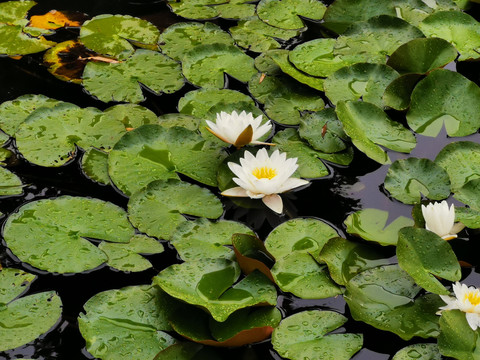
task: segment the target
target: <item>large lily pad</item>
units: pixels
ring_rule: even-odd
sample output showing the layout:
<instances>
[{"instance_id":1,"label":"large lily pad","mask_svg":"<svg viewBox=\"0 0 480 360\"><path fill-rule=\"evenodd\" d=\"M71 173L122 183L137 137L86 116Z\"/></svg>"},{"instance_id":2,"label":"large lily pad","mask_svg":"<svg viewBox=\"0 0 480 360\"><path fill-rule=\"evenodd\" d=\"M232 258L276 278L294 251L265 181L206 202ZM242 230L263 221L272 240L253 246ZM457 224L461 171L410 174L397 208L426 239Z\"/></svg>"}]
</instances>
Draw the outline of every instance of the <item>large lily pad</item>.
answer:
<instances>
[{"instance_id":1,"label":"large lily pad","mask_svg":"<svg viewBox=\"0 0 480 360\"><path fill-rule=\"evenodd\" d=\"M216 178L217 168L226 156L225 152L214 143L207 141L196 132L179 127L165 128L160 125L151 125L145 125L125 134L117 143L111 152L108 160L110 177L117 187L127 195L131 195L145 186L153 180L173 178L177 178L176 171L208 185L217 186Z\"/></svg>"},{"instance_id":2,"label":"large lily pad","mask_svg":"<svg viewBox=\"0 0 480 360\"><path fill-rule=\"evenodd\" d=\"M382 98L387 86L394 80L399 77L398 73L390 67L382 64L359 63L340 69L328 77L324 83L325 94L335 105L340 101L357 100L361 98L364 101L372 103L380 107L385 107Z\"/></svg>"},{"instance_id":3,"label":"large lily pad","mask_svg":"<svg viewBox=\"0 0 480 360\"><path fill-rule=\"evenodd\" d=\"M396 265L388 265L374 268L364 271L355 276L347 283L344 297L349 307L353 318L358 321L363 321L379 329L393 332L405 340L409 340L414 336L425 338L439 336L439 317L435 314L444 303L437 294L429 294L417 297L421 289L409 275Z\"/></svg>"},{"instance_id":4,"label":"large lily pad","mask_svg":"<svg viewBox=\"0 0 480 360\"><path fill-rule=\"evenodd\" d=\"M110 179L108 173L108 153L104 151L94 148L90 148L83 154L82 159L82 164L81 164L83 173L92 180L101 184L106 185L110 185Z\"/></svg>"},{"instance_id":5,"label":"large lily pad","mask_svg":"<svg viewBox=\"0 0 480 360\"><path fill-rule=\"evenodd\" d=\"M23 193L23 186L22 182L19 177L10 171L0 166L0 196L5 196L18 195Z\"/></svg>"},{"instance_id":6,"label":"large lily pad","mask_svg":"<svg viewBox=\"0 0 480 360\"><path fill-rule=\"evenodd\" d=\"M229 19L241 19L250 17L255 14L255 5L249 0L168 0L167 3L174 13L185 18L203 20L217 17L221 17Z\"/></svg>"},{"instance_id":7,"label":"large lily pad","mask_svg":"<svg viewBox=\"0 0 480 360\"><path fill-rule=\"evenodd\" d=\"M389 163L390 159L383 149L377 145L381 145L392 150L409 153L416 145L416 141L413 134L399 123L393 121L378 107L373 104L365 102L350 101L344 102L342 101L337 104L336 112L339 119L343 124L345 133L350 137L354 145L372 159L382 164Z\"/></svg>"},{"instance_id":8,"label":"large lily pad","mask_svg":"<svg viewBox=\"0 0 480 360\"><path fill-rule=\"evenodd\" d=\"M427 343L416 344L410 345L402 349L395 354L392 360L442 360L442 357L439 351L437 344Z\"/></svg>"},{"instance_id":9,"label":"large lily pad","mask_svg":"<svg viewBox=\"0 0 480 360\"><path fill-rule=\"evenodd\" d=\"M389 215L387 211L376 209L364 209L349 215L344 222L347 228L348 233L359 236L365 240L377 242L382 245L396 245L397 243L399 230L407 226L413 226L414 222L412 219L401 216L390 222L387 227L387 222Z\"/></svg>"},{"instance_id":10,"label":"large lily pad","mask_svg":"<svg viewBox=\"0 0 480 360\"><path fill-rule=\"evenodd\" d=\"M61 316L62 308L62 302L58 295L53 291L38 293L17 299L23 293L28 290L30 283L34 281L36 277L21 270L10 268L4 268L0 273L0 313L2 326L0 326L0 351L13 349L30 342L48 331L57 323Z\"/></svg>"},{"instance_id":11,"label":"large lily pad","mask_svg":"<svg viewBox=\"0 0 480 360\"><path fill-rule=\"evenodd\" d=\"M99 293L88 300L84 306L85 314L80 314L78 319L80 332L85 340L87 350L96 358L108 360L112 359L123 360L134 358L140 360L151 360L158 352L175 343L175 339L164 331L172 331L167 319L169 308L171 304L168 298L161 290L153 286L144 285L128 287L117 290L110 290Z\"/></svg>"},{"instance_id":12,"label":"large lily pad","mask_svg":"<svg viewBox=\"0 0 480 360\"><path fill-rule=\"evenodd\" d=\"M438 346L442 355L461 360L475 360L480 358L479 335L477 331L472 330L465 317L465 313L458 310L452 310L448 311L442 311L442 315L440 319L440 326L441 332L438 338Z\"/></svg>"},{"instance_id":13,"label":"large lily pad","mask_svg":"<svg viewBox=\"0 0 480 360\"><path fill-rule=\"evenodd\" d=\"M419 27L427 37L436 37L444 39L453 44L460 54L459 60L477 59L480 57L478 50L480 47L480 24L472 16L460 11L440 11L429 16L420 23Z\"/></svg>"},{"instance_id":14,"label":"large lily pad","mask_svg":"<svg viewBox=\"0 0 480 360\"><path fill-rule=\"evenodd\" d=\"M447 198L450 194L450 181L447 172L438 165L429 159L411 158L396 160L390 167L387 173L384 183L385 189L389 191L390 195L401 202L408 204L420 203L422 196L432 200L441 200Z\"/></svg>"},{"instance_id":15,"label":"large lily pad","mask_svg":"<svg viewBox=\"0 0 480 360\"><path fill-rule=\"evenodd\" d=\"M272 26L284 29L299 29L305 26L299 16L314 20L322 20L326 7L322 2L315 0L282 0L281 2L274 0L261 0L257 7L257 13L260 19Z\"/></svg>"},{"instance_id":16,"label":"large lily pad","mask_svg":"<svg viewBox=\"0 0 480 360\"><path fill-rule=\"evenodd\" d=\"M185 55L182 60L183 68L183 72L188 81L197 86L207 88L216 88L220 89L225 86L224 79L224 73L228 73L231 76L246 83L257 71L254 66L254 60L250 57L242 52L239 48L233 45L217 44L208 44L206 45L199 45Z\"/></svg>"},{"instance_id":17,"label":"large lily pad","mask_svg":"<svg viewBox=\"0 0 480 360\"><path fill-rule=\"evenodd\" d=\"M455 192L454 197L465 204L476 210L480 210L480 179L476 178L467 182L467 183Z\"/></svg>"},{"instance_id":18,"label":"large lily pad","mask_svg":"<svg viewBox=\"0 0 480 360\"><path fill-rule=\"evenodd\" d=\"M186 261L193 260L204 257L234 259L234 252L225 245L232 245L232 234L239 233L254 234L246 225L237 222L225 220L220 220L217 222L211 222L203 218L193 221L185 222L180 225L173 234L170 240L182 259Z\"/></svg>"},{"instance_id":19,"label":"large lily pad","mask_svg":"<svg viewBox=\"0 0 480 360\"><path fill-rule=\"evenodd\" d=\"M83 85L88 92L102 101L107 102L112 101L138 103L144 100L141 84L155 93L172 93L182 88L184 84L184 79L181 72L181 66L175 61L160 53L154 51L139 49L133 55L122 62L113 63L101 62L89 62L86 66L83 75Z\"/></svg>"},{"instance_id":20,"label":"large lily pad","mask_svg":"<svg viewBox=\"0 0 480 360\"><path fill-rule=\"evenodd\" d=\"M80 41L88 48L98 53L115 57L119 59L125 59L134 53L135 49L133 45L144 47L155 47L158 41L159 35L159 30L152 24L145 20L126 15L117 15L103 14L95 17L83 24L80 30Z\"/></svg>"},{"instance_id":21,"label":"large lily pad","mask_svg":"<svg viewBox=\"0 0 480 360\"><path fill-rule=\"evenodd\" d=\"M411 94L419 80L423 77L421 76L423 75L411 73L413 74L405 74L396 79L389 84L385 90L383 97L383 101L385 105L392 108L396 110L406 110L410 105L410 100Z\"/></svg>"},{"instance_id":22,"label":"large lily pad","mask_svg":"<svg viewBox=\"0 0 480 360\"><path fill-rule=\"evenodd\" d=\"M347 333L327 334L342 326L348 319L342 315L332 311L324 311L312 310L310 311L304 311L290 316L282 321L277 329L275 329L272 338L273 348L284 358L294 360L301 360L306 359L316 360L329 359L348 360L358 351L362 348L363 342L363 336L360 334L345 334Z\"/></svg>"},{"instance_id":23,"label":"large lily pad","mask_svg":"<svg viewBox=\"0 0 480 360\"><path fill-rule=\"evenodd\" d=\"M266 276L256 270L238 282L240 271L237 263L226 259L201 258L180 264L173 265L162 271L154 278L154 282L170 295L193 305L199 306L209 312L216 321L224 322L232 313L237 310L256 305L275 305L277 296L275 287Z\"/></svg>"},{"instance_id":24,"label":"large lily pad","mask_svg":"<svg viewBox=\"0 0 480 360\"><path fill-rule=\"evenodd\" d=\"M469 135L477 131L480 126L480 120L477 115L480 111L480 88L473 82L458 73L442 69L432 71L425 79L420 81L413 91L411 98L411 105L407 115L407 121L410 127L416 132L426 136L436 137L444 125L449 136L464 136Z\"/></svg>"},{"instance_id":25,"label":"large lily pad","mask_svg":"<svg viewBox=\"0 0 480 360\"><path fill-rule=\"evenodd\" d=\"M39 200L25 204L16 212L10 215L5 224L3 231L3 236L9 248L20 260L40 269L60 273L74 273L96 268L107 260L106 254L86 239L86 238L113 242L128 243L135 231L128 221L124 210L110 203L95 199L77 197L63 196L53 199Z\"/></svg>"},{"instance_id":26,"label":"large lily pad","mask_svg":"<svg viewBox=\"0 0 480 360\"><path fill-rule=\"evenodd\" d=\"M461 277L461 272L459 263L449 243L434 233L425 229L419 228L407 227L400 230L398 239L397 250L397 255L400 267L409 273L418 285L422 286L426 290L437 294L448 295L449 293L445 288L435 277L446 279L452 281L458 281Z\"/></svg>"},{"instance_id":27,"label":"large lily pad","mask_svg":"<svg viewBox=\"0 0 480 360\"><path fill-rule=\"evenodd\" d=\"M177 227L181 224L187 221L181 214L186 214L196 216L200 216L213 219L218 218L223 212L221 201L208 190L201 187L174 179L167 180L169 181L159 180L151 182L147 187L136 193L131 197L128 205L129 219L139 230L151 236L164 239L169 239Z\"/></svg>"}]
</instances>

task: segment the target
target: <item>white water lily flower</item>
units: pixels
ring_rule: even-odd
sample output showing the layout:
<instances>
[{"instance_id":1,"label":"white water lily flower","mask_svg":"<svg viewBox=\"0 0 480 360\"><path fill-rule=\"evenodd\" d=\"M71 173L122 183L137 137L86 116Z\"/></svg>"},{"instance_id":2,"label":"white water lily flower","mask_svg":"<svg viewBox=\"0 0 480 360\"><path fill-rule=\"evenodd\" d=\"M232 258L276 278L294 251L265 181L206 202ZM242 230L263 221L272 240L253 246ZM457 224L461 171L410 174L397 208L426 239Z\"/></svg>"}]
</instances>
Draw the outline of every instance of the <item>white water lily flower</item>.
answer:
<instances>
[{"instance_id":1,"label":"white water lily flower","mask_svg":"<svg viewBox=\"0 0 480 360\"><path fill-rule=\"evenodd\" d=\"M286 153L280 153L277 149L270 157L264 147L257 152L256 156L245 150L244 158L240 158L240 165L232 162L227 163L230 169L236 176L232 180L240 187L235 187L222 192L222 195L236 197L249 197L253 199L261 199L269 208L278 213L281 213L283 209L282 199L278 194L309 183L305 180L291 177L298 167L297 163L297 158L291 158L287 159Z\"/></svg>"},{"instance_id":2,"label":"white water lily flower","mask_svg":"<svg viewBox=\"0 0 480 360\"><path fill-rule=\"evenodd\" d=\"M475 331L480 325L480 290L472 286L470 287L457 281L453 286L455 297L440 295L441 299L448 305L438 308L441 310L436 314L440 314L442 310L452 310L457 309L466 313L466 319L471 328Z\"/></svg>"},{"instance_id":3,"label":"white water lily flower","mask_svg":"<svg viewBox=\"0 0 480 360\"><path fill-rule=\"evenodd\" d=\"M460 223L454 224L455 216L455 211L453 203L449 209L448 204L445 200L441 202L430 203L426 206L422 205L422 213L425 220L425 225L426 229L435 233L439 236L446 240L450 240L456 238L456 234L464 228L464 225Z\"/></svg>"},{"instance_id":4,"label":"white water lily flower","mask_svg":"<svg viewBox=\"0 0 480 360\"><path fill-rule=\"evenodd\" d=\"M223 141L240 148L248 144L256 144L273 145L259 141L257 140L271 130L272 126L270 120L269 120L261 126L262 119L262 115L255 118L253 117L252 113L247 113L243 110L239 115L235 110L230 114L222 111L216 115L217 117L216 123L206 120L208 127L206 129Z\"/></svg>"}]
</instances>

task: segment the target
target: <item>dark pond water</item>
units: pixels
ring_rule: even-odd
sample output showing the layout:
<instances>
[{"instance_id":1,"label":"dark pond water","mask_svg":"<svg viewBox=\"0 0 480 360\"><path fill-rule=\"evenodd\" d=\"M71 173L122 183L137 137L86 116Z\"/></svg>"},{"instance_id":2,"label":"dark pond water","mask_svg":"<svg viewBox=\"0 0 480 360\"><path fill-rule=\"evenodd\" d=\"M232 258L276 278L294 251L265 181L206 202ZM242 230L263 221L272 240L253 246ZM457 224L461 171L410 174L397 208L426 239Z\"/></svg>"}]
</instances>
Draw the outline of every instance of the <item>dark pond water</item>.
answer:
<instances>
[{"instance_id":1,"label":"dark pond water","mask_svg":"<svg viewBox=\"0 0 480 360\"><path fill-rule=\"evenodd\" d=\"M286 202L288 217L279 217L270 212L257 210L253 212L247 212L227 203L224 218L242 221L256 230L262 239L276 226L290 217L317 217L325 220L338 229L339 233L345 235L343 221L348 214L356 210L369 207L388 210L392 219L400 215L410 216L411 207L390 199L381 186L389 166L380 166L357 151L354 162L348 167L330 166L331 173L328 177L314 181L308 189L288 195ZM28 294L51 290L58 291L64 305L63 316L57 327L47 334L20 348L0 354L0 360L28 358L74 360L79 359L94 359L85 349L85 343L78 330L76 319L86 301L98 292L130 285L149 284L153 276L173 263L179 262L174 249L168 246L164 253L148 257L155 267L141 273L127 274L104 267L94 272L62 276L42 272L18 261L2 243L0 247L0 262L3 267L17 267L38 275ZM105 200L126 208L127 199L111 187L96 184L83 175L79 164L80 156L68 165L57 169L34 166L26 162L15 151L15 143L10 143L9 148L16 153L7 167L20 177L26 186L22 196L5 197L0 199L0 211L6 215L0 219L2 224L7 216L25 202L62 195L88 196ZM97 101L84 92L80 86L63 82L50 75L42 64L42 55L31 55L18 60L0 57L0 103L28 93L41 94L82 106L93 106L104 109L111 105ZM149 20L162 30L180 19L170 12L163 1L122 0L100 1L96 0L68 1L40 0L32 12L40 14L52 9L81 11L91 16L108 13L128 14ZM409 344L423 341L419 338L406 343L396 336L350 319L340 331L364 333L364 349L354 356L354 360L389 360L396 351ZM280 294L277 304L285 316L308 309L330 309L349 316L348 308L342 297L319 300L302 300L288 294ZM281 359L267 342L234 350L222 350L225 358L234 359ZM475 265L479 263L478 256L480 244L479 232L470 231L467 238L451 242L459 258ZM175 104L182 95L195 88L187 86L177 94L157 96L148 92L144 105L157 114L176 112ZM448 143L457 139L448 138L443 131L436 139L417 136L418 144L410 156L432 158ZM480 84L480 66L476 63L458 64L459 72ZM464 270L464 283L480 286L480 275L474 268ZM245 85L230 79L230 88L246 91ZM57 36L63 40L76 36L68 31L61 31ZM409 155L389 152L392 161ZM476 134L462 139L479 142L480 135ZM386 257L394 257L394 249L383 249ZM312 29L304 38L315 38L315 25ZM229 21L216 21L225 28L233 25ZM404 122L404 116L396 114L397 119ZM450 69L454 69L456 64L451 64ZM473 248L472 243L479 244Z\"/></svg>"}]
</instances>

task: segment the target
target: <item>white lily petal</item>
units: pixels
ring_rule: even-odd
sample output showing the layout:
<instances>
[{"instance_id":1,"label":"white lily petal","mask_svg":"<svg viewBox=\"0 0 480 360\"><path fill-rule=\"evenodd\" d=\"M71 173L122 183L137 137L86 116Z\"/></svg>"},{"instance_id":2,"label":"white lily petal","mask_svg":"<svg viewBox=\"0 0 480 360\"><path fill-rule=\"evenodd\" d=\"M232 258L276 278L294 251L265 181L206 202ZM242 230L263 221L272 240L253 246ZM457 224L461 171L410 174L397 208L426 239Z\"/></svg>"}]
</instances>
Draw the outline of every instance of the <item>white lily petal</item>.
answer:
<instances>
[{"instance_id":1,"label":"white lily petal","mask_svg":"<svg viewBox=\"0 0 480 360\"><path fill-rule=\"evenodd\" d=\"M221 193L221 195L231 197L248 197L246 190L241 187L235 187L226 190Z\"/></svg>"},{"instance_id":2,"label":"white lily petal","mask_svg":"<svg viewBox=\"0 0 480 360\"><path fill-rule=\"evenodd\" d=\"M282 193L298 187L303 186L309 184L309 181L303 179L295 178L289 178L280 186L279 193Z\"/></svg>"},{"instance_id":3,"label":"white lily petal","mask_svg":"<svg viewBox=\"0 0 480 360\"><path fill-rule=\"evenodd\" d=\"M454 227L455 212L453 204L449 207L447 201L443 201L440 203L431 203L426 206L422 205L422 213L425 220L425 225L426 229L435 233L439 236L443 238L450 238L456 233L452 231Z\"/></svg>"},{"instance_id":4,"label":"white lily petal","mask_svg":"<svg viewBox=\"0 0 480 360\"><path fill-rule=\"evenodd\" d=\"M283 202L281 198L278 194L271 194L273 195L268 195L262 198L263 203L268 207L275 212L279 214L281 214L283 210Z\"/></svg>"},{"instance_id":5,"label":"white lily petal","mask_svg":"<svg viewBox=\"0 0 480 360\"><path fill-rule=\"evenodd\" d=\"M480 314L476 313L466 313L466 319L469 325L474 331L479 327L480 327Z\"/></svg>"}]
</instances>

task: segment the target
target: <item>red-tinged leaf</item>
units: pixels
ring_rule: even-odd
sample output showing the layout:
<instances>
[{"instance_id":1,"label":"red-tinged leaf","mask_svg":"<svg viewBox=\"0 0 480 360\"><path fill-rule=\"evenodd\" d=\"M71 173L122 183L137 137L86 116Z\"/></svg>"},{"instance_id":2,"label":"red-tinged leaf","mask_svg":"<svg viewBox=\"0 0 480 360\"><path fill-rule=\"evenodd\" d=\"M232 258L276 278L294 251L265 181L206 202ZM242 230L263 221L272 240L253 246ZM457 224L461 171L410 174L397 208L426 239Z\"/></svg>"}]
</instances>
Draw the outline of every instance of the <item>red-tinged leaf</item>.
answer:
<instances>
[{"instance_id":1,"label":"red-tinged leaf","mask_svg":"<svg viewBox=\"0 0 480 360\"><path fill-rule=\"evenodd\" d=\"M233 337L225 341L220 342L213 340L203 340L199 341L192 339L186 338L201 344L217 347L238 347L253 343L259 342L269 338L274 329L275 328L268 326L264 327L251 329L247 330L243 330Z\"/></svg>"},{"instance_id":2,"label":"red-tinged leaf","mask_svg":"<svg viewBox=\"0 0 480 360\"><path fill-rule=\"evenodd\" d=\"M234 234L232 237L232 242L237 261L243 273L248 275L255 270L262 272L265 275L274 283L274 280L269 268L268 263L273 264L273 258L266 249L262 241L255 236L244 234Z\"/></svg>"}]
</instances>

